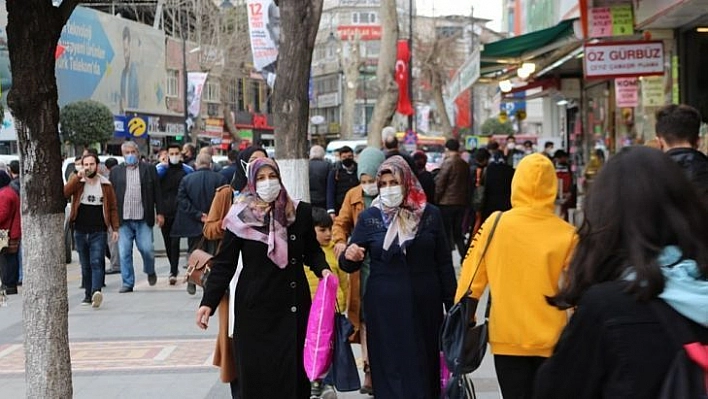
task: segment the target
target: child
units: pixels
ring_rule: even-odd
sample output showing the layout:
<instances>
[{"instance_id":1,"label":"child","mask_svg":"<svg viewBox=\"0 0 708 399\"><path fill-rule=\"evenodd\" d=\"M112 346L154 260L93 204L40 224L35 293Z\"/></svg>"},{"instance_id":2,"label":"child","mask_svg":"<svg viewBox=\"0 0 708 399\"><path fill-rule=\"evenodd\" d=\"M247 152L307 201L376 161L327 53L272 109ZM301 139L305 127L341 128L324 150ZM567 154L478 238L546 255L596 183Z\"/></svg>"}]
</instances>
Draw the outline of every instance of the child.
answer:
<instances>
[{"instance_id":1,"label":"child","mask_svg":"<svg viewBox=\"0 0 708 399\"><path fill-rule=\"evenodd\" d=\"M317 240L319 243L333 274L338 278L339 284L337 295L337 310L342 313L346 313L349 284L349 275L340 269L334 253L334 243L332 240L332 230L333 220L326 210L322 208L313 207L312 212L313 222ZM336 393L331 385L326 383L323 385L322 379L312 382L311 394L311 398L320 398L327 399L336 398ZM309 267L305 267L305 272L309 283L311 294L314 297L319 281L316 275L311 271Z\"/></svg>"}]
</instances>

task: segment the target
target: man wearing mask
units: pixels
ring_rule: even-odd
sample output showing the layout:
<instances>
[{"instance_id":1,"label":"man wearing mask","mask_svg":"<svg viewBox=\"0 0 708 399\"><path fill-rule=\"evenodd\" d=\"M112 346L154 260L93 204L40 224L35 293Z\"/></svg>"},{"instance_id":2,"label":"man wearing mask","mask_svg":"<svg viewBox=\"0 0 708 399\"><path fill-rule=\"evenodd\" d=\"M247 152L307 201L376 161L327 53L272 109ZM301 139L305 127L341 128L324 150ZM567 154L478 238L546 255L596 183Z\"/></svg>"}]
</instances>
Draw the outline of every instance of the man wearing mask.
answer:
<instances>
[{"instance_id":1,"label":"man wearing mask","mask_svg":"<svg viewBox=\"0 0 708 399\"><path fill-rule=\"evenodd\" d=\"M196 152L196 148L193 144L189 143L185 143L187 144L184 144L182 149L183 163L184 163L193 168L195 167L194 162L195 162Z\"/></svg>"},{"instance_id":2,"label":"man wearing mask","mask_svg":"<svg viewBox=\"0 0 708 399\"><path fill-rule=\"evenodd\" d=\"M333 219L339 213L347 191L353 187L359 185L357 173L357 165L354 159L354 154L352 148L345 146L340 149L340 162L338 162L334 169L329 172L327 187L327 211Z\"/></svg>"},{"instance_id":3,"label":"man wearing mask","mask_svg":"<svg viewBox=\"0 0 708 399\"><path fill-rule=\"evenodd\" d=\"M506 146L504 150L504 156L507 164L512 166L515 169L520 161L525 155L523 151L517 148L514 136L507 136Z\"/></svg>"},{"instance_id":4,"label":"man wearing mask","mask_svg":"<svg viewBox=\"0 0 708 399\"><path fill-rule=\"evenodd\" d=\"M167 161L162 161L156 166L156 170L159 180L163 203L163 212L165 221L161 229L167 255L170 265L170 271L169 282L171 286L176 284L178 272L180 251L180 237L172 237L171 233L177 212L177 196L180 183L185 176L194 171L190 166L183 163L180 146L179 144L170 144L166 150L167 156Z\"/></svg>"},{"instance_id":5,"label":"man wearing mask","mask_svg":"<svg viewBox=\"0 0 708 399\"><path fill-rule=\"evenodd\" d=\"M81 265L82 276L85 286L85 295L81 305L91 305L95 308L99 308L103 300L102 288L103 284L105 267L105 251L108 238L107 234L109 227L111 231L110 241L118 241L118 218L116 196L109 180L98 173L99 157L93 154L88 154L83 157L83 170L72 176L64 187L64 196L71 199L71 209L69 220L73 227L76 245Z\"/></svg>"},{"instance_id":6,"label":"man wearing mask","mask_svg":"<svg viewBox=\"0 0 708 399\"><path fill-rule=\"evenodd\" d=\"M152 286L156 284L155 263L152 230L154 223L161 227L164 223L162 195L155 167L145 163L139 162L139 152L137 144L131 141L126 141L121 145L122 154L125 160L125 164L115 167L110 174L110 180L114 187L118 204L118 212L120 221L119 236L119 250L121 263L122 286L119 293L133 292L135 281L133 262L133 242L134 240L143 259L143 269L148 277L148 283Z\"/></svg>"}]
</instances>

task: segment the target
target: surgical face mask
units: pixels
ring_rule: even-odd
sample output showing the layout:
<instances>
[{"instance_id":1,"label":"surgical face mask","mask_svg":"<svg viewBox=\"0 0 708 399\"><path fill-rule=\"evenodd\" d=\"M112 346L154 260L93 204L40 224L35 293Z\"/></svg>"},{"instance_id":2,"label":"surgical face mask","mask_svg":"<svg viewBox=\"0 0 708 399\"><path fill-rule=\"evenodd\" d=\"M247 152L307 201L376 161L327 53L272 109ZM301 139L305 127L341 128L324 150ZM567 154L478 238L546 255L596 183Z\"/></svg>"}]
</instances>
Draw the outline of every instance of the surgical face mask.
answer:
<instances>
[{"instance_id":1,"label":"surgical face mask","mask_svg":"<svg viewBox=\"0 0 708 399\"><path fill-rule=\"evenodd\" d=\"M364 194L370 197L373 197L377 195L379 191L376 183L371 183L367 184L362 184L362 187Z\"/></svg>"},{"instance_id":2,"label":"surgical face mask","mask_svg":"<svg viewBox=\"0 0 708 399\"><path fill-rule=\"evenodd\" d=\"M511 142L507 144L507 148L511 150L515 149L515 143Z\"/></svg>"},{"instance_id":3,"label":"surgical face mask","mask_svg":"<svg viewBox=\"0 0 708 399\"><path fill-rule=\"evenodd\" d=\"M277 198L280 193L281 189L280 183L278 179L268 179L256 182L256 192L259 198L263 201L268 203L273 202Z\"/></svg>"},{"instance_id":4,"label":"surgical face mask","mask_svg":"<svg viewBox=\"0 0 708 399\"><path fill-rule=\"evenodd\" d=\"M354 160L350 158L346 158L348 159L343 159L342 162L343 166L349 168L354 165Z\"/></svg>"},{"instance_id":5,"label":"surgical face mask","mask_svg":"<svg viewBox=\"0 0 708 399\"><path fill-rule=\"evenodd\" d=\"M135 165L139 162L138 161L137 155L133 154L129 154L125 156L125 163L130 166Z\"/></svg>"},{"instance_id":6,"label":"surgical face mask","mask_svg":"<svg viewBox=\"0 0 708 399\"><path fill-rule=\"evenodd\" d=\"M379 196L383 205L390 208L397 207L403 202L403 194L401 186L390 186L388 187L384 187L379 190L380 191Z\"/></svg>"},{"instance_id":7,"label":"surgical face mask","mask_svg":"<svg viewBox=\"0 0 708 399\"><path fill-rule=\"evenodd\" d=\"M175 165L180 163L182 159L181 155L171 155L173 156L169 156L169 163Z\"/></svg>"}]
</instances>

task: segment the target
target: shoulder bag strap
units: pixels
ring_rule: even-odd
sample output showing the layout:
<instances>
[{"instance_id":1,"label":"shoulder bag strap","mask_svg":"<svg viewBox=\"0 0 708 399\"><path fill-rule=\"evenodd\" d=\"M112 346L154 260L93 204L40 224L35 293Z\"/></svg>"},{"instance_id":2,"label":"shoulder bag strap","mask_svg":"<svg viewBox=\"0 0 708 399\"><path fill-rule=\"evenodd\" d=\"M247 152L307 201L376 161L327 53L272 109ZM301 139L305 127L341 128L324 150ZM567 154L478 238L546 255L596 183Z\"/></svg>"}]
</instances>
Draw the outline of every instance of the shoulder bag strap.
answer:
<instances>
[{"instance_id":1,"label":"shoulder bag strap","mask_svg":"<svg viewBox=\"0 0 708 399\"><path fill-rule=\"evenodd\" d=\"M471 279L466 291L465 296L469 296L471 293L471 286L473 283L482 261L484 258L488 249L496 229L499 221L503 213L504 212L498 212L486 241L482 254L478 262L474 273Z\"/></svg>"}]
</instances>

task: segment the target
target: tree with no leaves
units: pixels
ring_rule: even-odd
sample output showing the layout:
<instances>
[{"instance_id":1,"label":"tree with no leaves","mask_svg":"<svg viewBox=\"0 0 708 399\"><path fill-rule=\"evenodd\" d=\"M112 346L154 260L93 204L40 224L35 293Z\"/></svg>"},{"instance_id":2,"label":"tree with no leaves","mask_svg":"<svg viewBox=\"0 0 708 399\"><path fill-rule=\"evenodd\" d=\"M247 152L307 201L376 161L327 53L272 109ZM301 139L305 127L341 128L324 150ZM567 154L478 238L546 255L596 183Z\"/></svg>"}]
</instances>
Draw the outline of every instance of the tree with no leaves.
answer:
<instances>
[{"instance_id":1,"label":"tree with no leaves","mask_svg":"<svg viewBox=\"0 0 708 399\"><path fill-rule=\"evenodd\" d=\"M113 116L109 108L103 104L99 102L91 100L84 100L68 104L61 109L60 117L61 131L64 141L69 142L78 147L85 148L94 143L102 143L107 141L114 135L114 127Z\"/></svg>"},{"instance_id":2,"label":"tree with no leaves","mask_svg":"<svg viewBox=\"0 0 708 399\"><path fill-rule=\"evenodd\" d=\"M53 6L52 0L6 0L8 15L7 33L13 85L8 95L8 105L15 119L21 163L22 239L24 272L23 285L23 305L26 392L27 398L71 398L73 394L68 333L68 306L63 235L64 211L65 203L61 173L62 163L58 128L59 118L58 95L55 71L55 50L63 27L79 2L78 0L63 0L58 7Z\"/></svg>"}]
</instances>

